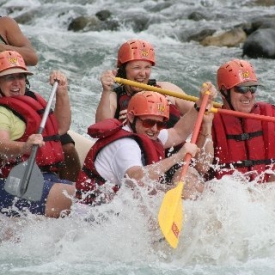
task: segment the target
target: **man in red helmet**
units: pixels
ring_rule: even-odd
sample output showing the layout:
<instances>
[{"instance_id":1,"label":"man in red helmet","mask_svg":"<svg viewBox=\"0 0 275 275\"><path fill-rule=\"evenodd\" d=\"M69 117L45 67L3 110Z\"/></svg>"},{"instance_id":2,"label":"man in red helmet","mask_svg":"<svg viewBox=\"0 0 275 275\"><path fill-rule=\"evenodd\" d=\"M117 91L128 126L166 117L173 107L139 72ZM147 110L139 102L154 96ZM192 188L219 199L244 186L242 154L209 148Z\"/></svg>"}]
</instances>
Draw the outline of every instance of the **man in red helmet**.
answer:
<instances>
[{"instance_id":1,"label":"man in red helmet","mask_svg":"<svg viewBox=\"0 0 275 275\"><path fill-rule=\"evenodd\" d=\"M99 138L87 155L82 170L76 183L77 193L77 198L88 204L94 204L101 203L104 198L100 192L101 188L106 181L112 184L110 189L116 192L124 179L132 180L136 181L139 185L144 186L148 180L158 181L160 182L164 175L171 167L177 163L181 163L185 155L189 152L193 157L196 155L195 169L189 168L189 179L186 183L185 198L189 198L197 192L202 190L202 182L199 178L198 171L202 176L209 168L208 163L212 161L213 151L211 136L211 131L213 114L205 115L200 134L196 145L186 142L179 151L169 157L165 158L164 149L184 142L192 130L197 116L197 112L194 107L170 129L164 129L169 118L169 105L165 96L158 93L146 91L135 93L135 94L130 100L127 110L127 124L124 126L118 119L107 119L97 123L89 127L88 132L92 137ZM201 88L201 96L208 89L211 93L210 101L216 93L216 89L210 82ZM172 178L172 183L179 180L179 169ZM196 104L200 106L202 98L200 98ZM201 148L198 152L198 147Z\"/></svg>"},{"instance_id":2,"label":"man in red helmet","mask_svg":"<svg viewBox=\"0 0 275 275\"><path fill-rule=\"evenodd\" d=\"M33 74L28 71L22 56L18 52L12 51L0 52L0 161L0 212L9 215L20 215L26 210L31 213L51 217L59 217L62 212L69 210L72 202L70 198L74 193L75 189L72 183L59 179L56 173L64 160L61 142L57 138L70 128L71 116L70 103L68 93L68 84L66 76L62 73L58 71L53 71L50 76L50 83L52 86L56 79L59 83L56 94L56 101L54 111L49 114L43 134L36 134L39 128L44 110L46 106L46 102L39 94L26 90L26 77ZM18 198L6 192L4 188L5 182L12 168L29 157L33 145L39 145L40 147L37 152L36 163L43 172L44 182L42 198L38 201L31 202L23 198Z\"/></svg>"},{"instance_id":3,"label":"man in red helmet","mask_svg":"<svg viewBox=\"0 0 275 275\"><path fill-rule=\"evenodd\" d=\"M165 89L185 93L182 89L175 85L169 82L159 82L154 79L150 79L152 68L155 64L155 52L153 46L147 41L139 39L131 39L121 45L118 52L117 63L117 70L108 70L101 75L101 81L103 89L98 107L96 111L96 122L101 121L107 118L116 118L122 121L126 119L126 114L128 103L132 95L142 90L139 88L128 85L122 85L114 89L115 79L116 76L130 80L159 87ZM166 96L170 104L170 116L166 126L171 127L179 120L180 116L186 113L193 105L190 101L186 101L181 99L170 96Z\"/></svg>"},{"instance_id":4,"label":"man in red helmet","mask_svg":"<svg viewBox=\"0 0 275 275\"><path fill-rule=\"evenodd\" d=\"M274 123L262 121L250 118L243 118L217 113L214 118L213 123L213 138L215 153L214 164L220 164L220 169L211 170L209 174L211 178L220 178L226 174L231 174L236 170L247 175L248 180L254 180L257 176L257 181L262 182L275 181L274 174L262 173L267 170L274 169L275 153L275 130ZM253 67L248 61L244 60L234 59L220 66L217 72L217 84L223 100L223 108L246 113L253 113L271 116L275 116L275 108L272 104L256 102L255 97L258 87L260 84L257 78Z\"/></svg>"}]
</instances>

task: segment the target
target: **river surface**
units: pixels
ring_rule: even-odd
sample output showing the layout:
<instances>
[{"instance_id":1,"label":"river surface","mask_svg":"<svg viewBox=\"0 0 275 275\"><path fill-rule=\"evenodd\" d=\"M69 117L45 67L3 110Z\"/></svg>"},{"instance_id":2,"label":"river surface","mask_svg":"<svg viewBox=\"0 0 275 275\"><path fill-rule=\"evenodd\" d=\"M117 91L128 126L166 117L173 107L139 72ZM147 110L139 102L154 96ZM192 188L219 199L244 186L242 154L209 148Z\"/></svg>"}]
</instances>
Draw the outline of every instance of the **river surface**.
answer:
<instances>
[{"instance_id":1,"label":"river surface","mask_svg":"<svg viewBox=\"0 0 275 275\"><path fill-rule=\"evenodd\" d=\"M27 275L50 274L60 275L109 274L148 275L153 274L180 275L273 275L275 271L275 192L273 186L259 187L253 183L245 184L236 175L211 184L200 200L183 202L185 213L185 219L178 249L172 249L164 242L158 242L162 235L156 225L158 210L162 200L162 196L151 197L141 189L135 196L125 188L110 205L90 210L97 222L88 221L73 211L72 216L59 220L37 219L31 216L13 221L2 216L0 233L2 240L8 233L12 235L9 240L4 240L0 245L0 274L7 275L14 274ZM157 13L150 12L150 7L166 2L149 0L139 1L110 0L80 1L66 0L0 0L0 14L6 15L9 6L21 6L23 10L16 10L9 15L14 17L37 8L36 15L29 25L20 25L23 31L30 39L37 51L40 59L38 66L28 68L36 74L30 78L32 89L40 92L47 98L52 89L47 83L50 71L54 69L59 69L66 73L70 82L70 94L73 116L71 129L86 137L87 127L94 122L95 111L101 94L100 75L105 69L115 68L117 48L125 41L132 38L148 39L156 48L156 66L153 70L153 77L162 81L171 81L184 89L188 94L197 96L201 84L207 80L214 82L217 68L223 63L233 58L241 58L242 51L241 47L230 48L224 47L203 47L195 42L181 42L177 35L182 31L196 28L200 29L202 25L222 30L264 14L275 14L275 7L250 6L250 1L233 0L171 1L172 6ZM136 34L127 24L116 31L86 32L71 32L66 30L70 20L80 15L94 15L97 11L108 9L119 18L128 12L144 13L148 16L166 18L159 23L153 24L146 30ZM275 103L274 75L274 60L260 59L248 59L255 67L258 77L266 85L257 91L258 99ZM187 19L187 15L193 10L200 10L211 16L212 20L195 22Z\"/></svg>"}]
</instances>

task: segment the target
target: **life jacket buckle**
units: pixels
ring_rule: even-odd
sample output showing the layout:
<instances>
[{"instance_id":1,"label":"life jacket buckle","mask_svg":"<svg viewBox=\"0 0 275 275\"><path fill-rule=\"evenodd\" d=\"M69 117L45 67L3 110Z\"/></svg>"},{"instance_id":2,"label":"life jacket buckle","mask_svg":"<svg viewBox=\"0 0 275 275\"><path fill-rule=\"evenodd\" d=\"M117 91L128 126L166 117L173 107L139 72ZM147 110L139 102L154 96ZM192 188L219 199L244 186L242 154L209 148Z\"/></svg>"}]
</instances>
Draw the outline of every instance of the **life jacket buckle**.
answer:
<instances>
[{"instance_id":1,"label":"life jacket buckle","mask_svg":"<svg viewBox=\"0 0 275 275\"><path fill-rule=\"evenodd\" d=\"M250 138L250 134L248 133L242 133L240 136L240 140L243 141L251 139Z\"/></svg>"},{"instance_id":2,"label":"life jacket buckle","mask_svg":"<svg viewBox=\"0 0 275 275\"><path fill-rule=\"evenodd\" d=\"M246 160L242 161L244 167L248 167L253 166L253 160Z\"/></svg>"}]
</instances>

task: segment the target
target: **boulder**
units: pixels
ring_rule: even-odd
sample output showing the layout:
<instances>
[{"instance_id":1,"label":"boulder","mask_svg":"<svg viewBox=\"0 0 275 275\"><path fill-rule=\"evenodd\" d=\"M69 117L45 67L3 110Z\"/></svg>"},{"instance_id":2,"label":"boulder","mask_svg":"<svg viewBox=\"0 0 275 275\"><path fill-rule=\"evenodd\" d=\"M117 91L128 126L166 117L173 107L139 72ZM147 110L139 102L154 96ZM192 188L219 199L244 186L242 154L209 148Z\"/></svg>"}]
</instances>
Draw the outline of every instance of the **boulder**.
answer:
<instances>
[{"instance_id":1,"label":"boulder","mask_svg":"<svg viewBox=\"0 0 275 275\"><path fill-rule=\"evenodd\" d=\"M275 29L269 28L267 29L259 29L249 35L243 45L243 56L247 56L253 58L269 58L274 59L275 57Z\"/></svg>"},{"instance_id":2,"label":"boulder","mask_svg":"<svg viewBox=\"0 0 275 275\"><path fill-rule=\"evenodd\" d=\"M202 40L201 43L204 46L222 46L233 47L238 46L245 41L246 37L247 37L245 32L240 28L237 28L223 33L219 35L213 36L209 36Z\"/></svg>"}]
</instances>

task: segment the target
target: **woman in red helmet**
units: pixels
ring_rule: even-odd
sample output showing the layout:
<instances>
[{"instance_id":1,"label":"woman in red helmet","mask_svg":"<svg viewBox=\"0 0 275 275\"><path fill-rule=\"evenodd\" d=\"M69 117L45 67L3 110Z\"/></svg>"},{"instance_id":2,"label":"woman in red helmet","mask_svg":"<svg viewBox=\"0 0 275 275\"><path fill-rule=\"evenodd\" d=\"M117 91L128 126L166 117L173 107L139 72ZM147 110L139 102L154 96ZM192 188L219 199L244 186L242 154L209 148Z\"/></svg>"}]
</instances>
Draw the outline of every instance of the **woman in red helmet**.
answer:
<instances>
[{"instance_id":1,"label":"woman in red helmet","mask_svg":"<svg viewBox=\"0 0 275 275\"><path fill-rule=\"evenodd\" d=\"M50 76L50 84L52 85L56 79L59 83L56 94L56 100L54 112L50 112L42 135L36 134L39 128L44 110L46 106L46 102L41 96L26 89L26 77L33 74L27 70L23 57L18 52L12 51L5 51L0 53L0 164L0 212L9 215L20 215L26 211L38 215L44 215L50 217L59 217L63 211L69 210L72 202L69 196L73 195L75 189L72 182L64 181L57 177L56 173L64 160L61 142L58 137L69 129L71 117L70 105L67 86L68 84L66 76L62 73L58 71L53 71ZM44 182L43 194L41 200L32 202L22 198L18 198L6 192L4 189L5 180L8 176L11 169L19 163L27 159L29 156L33 145L40 145L36 157L36 163L43 172Z\"/></svg>"},{"instance_id":2,"label":"woman in red helmet","mask_svg":"<svg viewBox=\"0 0 275 275\"><path fill-rule=\"evenodd\" d=\"M168 82L159 82L154 79L150 79L152 68L155 64L155 52L153 47L148 41L137 39L132 39L122 44L118 51L117 66L117 70L108 70L101 75L101 81L103 89L100 101L96 113L96 122L101 121L107 118L116 118L122 121L126 119L126 112L129 100L134 93L141 91L142 89L128 85L122 85L114 89L113 90L115 76L146 84L153 85L169 90L177 92L185 92L177 86ZM172 127L177 122L181 115L185 114L193 105L191 102L169 96L167 96L170 104L170 115L167 124L168 127Z\"/></svg>"},{"instance_id":3,"label":"woman in red helmet","mask_svg":"<svg viewBox=\"0 0 275 275\"><path fill-rule=\"evenodd\" d=\"M213 114L206 115L201 130L198 140L197 145L186 142L179 151L169 157L165 158L164 149L182 143L192 131L197 115L197 111L193 108L170 129L164 129L169 118L169 105L166 97L158 93L146 91L142 91L135 94L130 100L127 111L127 124L124 126L118 119L107 119L97 123L89 127L88 132L92 137L99 138L88 153L84 162L84 166L76 183L77 193L77 198L88 204L96 204L101 203L105 196L100 196L100 187L107 181L113 184L111 187L114 192L118 190L124 177L136 181L141 185L146 185L146 180L160 181L164 175L171 167L177 163L181 163L186 153L190 153L194 157L196 154L197 160L195 166L197 170L190 168L189 173L190 178L187 182L184 194L187 198L197 192L202 190L202 184L199 180L198 172L204 174L208 169L208 163L212 161L213 148L211 139L208 139L211 131ZM201 89L201 95L207 90L212 92L211 100L215 92L215 88L209 83ZM177 172L173 178L172 182L179 180ZM197 147L204 148L198 152ZM201 99L197 103L200 107Z\"/></svg>"},{"instance_id":4,"label":"woman in red helmet","mask_svg":"<svg viewBox=\"0 0 275 275\"><path fill-rule=\"evenodd\" d=\"M232 115L228 115L216 113L213 122L213 138L215 153L214 163L220 165L220 169L210 170L210 178L214 177L219 178L226 174L231 174L236 170L247 175L248 180L253 180L257 177L258 182L267 182L275 180L274 174L264 174L265 170L274 169L275 153L275 128L273 123L247 118L239 118ZM234 59L220 66L217 72L217 84L223 100L223 108L229 109L241 112L275 116L275 108L272 104L256 102L255 98L259 83L253 67L248 61L244 60Z\"/></svg>"},{"instance_id":5,"label":"woman in red helmet","mask_svg":"<svg viewBox=\"0 0 275 275\"><path fill-rule=\"evenodd\" d=\"M17 51L23 58L27 66L32 66L36 65L38 61L38 57L36 52L28 38L23 34L19 26L16 21L12 17L4 16L0 18L0 52L8 50L9 51ZM65 178L71 181L75 181L81 166L78 154L75 148L75 143L71 136L67 132L60 137L61 140L65 158L63 167L59 172L60 177Z\"/></svg>"}]
</instances>

